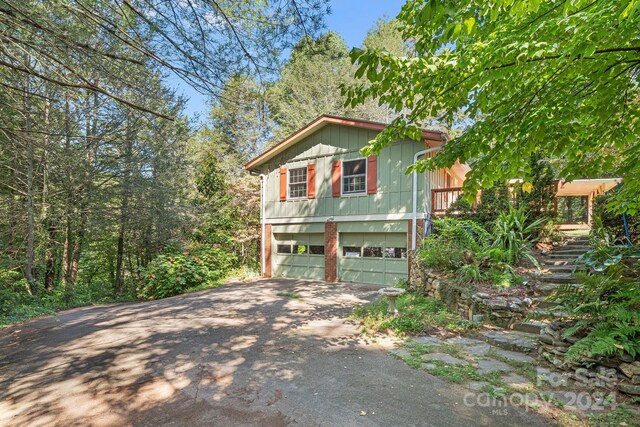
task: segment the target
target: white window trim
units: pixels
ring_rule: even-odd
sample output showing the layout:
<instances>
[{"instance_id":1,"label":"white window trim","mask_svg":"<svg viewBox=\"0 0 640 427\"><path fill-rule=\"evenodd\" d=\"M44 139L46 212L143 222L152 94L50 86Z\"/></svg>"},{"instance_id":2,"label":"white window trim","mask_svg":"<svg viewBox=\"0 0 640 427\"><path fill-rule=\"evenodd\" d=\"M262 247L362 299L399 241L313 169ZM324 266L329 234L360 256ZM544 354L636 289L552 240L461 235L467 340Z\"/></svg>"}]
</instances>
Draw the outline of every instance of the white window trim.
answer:
<instances>
[{"instance_id":1,"label":"white window trim","mask_svg":"<svg viewBox=\"0 0 640 427\"><path fill-rule=\"evenodd\" d=\"M308 166L300 166L302 167L288 168L287 169L287 200L307 200L308 198L309 191L308 184ZM296 170L298 169L305 169L306 171L307 176L305 184L306 186L306 192L304 196L296 197L291 196L291 189L290 174L291 170ZM302 183L298 183L296 184L300 184Z\"/></svg>"},{"instance_id":2,"label":"white window trim","mask_svg":"<svg viewBox=\"0 0 640 427\"><path fill-rule=\"evenodd\" d=\"M353 159L342 160L340 164L341 168L340 177L340 191L341 197L359 197L368 195L367 189L368 181L368 160L365 156L364 158L357 158ZM347 162L355 161L359 160L363 160L364 159L365 163L365 188L363 192L355 193L343 193L344 187L343 183L344 175L343 169L344 167L344 163Z\"/></svg>"}]
</instances>

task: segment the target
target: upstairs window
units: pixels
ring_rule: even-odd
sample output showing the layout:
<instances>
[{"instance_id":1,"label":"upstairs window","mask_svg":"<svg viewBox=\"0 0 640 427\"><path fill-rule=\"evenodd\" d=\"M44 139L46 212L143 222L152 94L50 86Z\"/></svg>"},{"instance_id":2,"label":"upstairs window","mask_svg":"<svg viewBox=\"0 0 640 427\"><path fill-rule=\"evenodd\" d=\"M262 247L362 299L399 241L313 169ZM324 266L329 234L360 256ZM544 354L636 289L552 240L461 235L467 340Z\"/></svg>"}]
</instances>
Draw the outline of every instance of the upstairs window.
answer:
<instances>
[{"instance_id":1,"label":"upstairs window","mask_svg":"<svg viewBox=\"0 0 640 427\"><path fill-rule=\"evenodd\" d=\"M290 169L289 172L289 199L302 198L307 198L307 167L302 168Z\"/></svg>"},{"instance_id":2,"label":"upstairs window","mask_svg":"<svg viewBox=\"0 0 640 427\"><path fill-rule=\"evenodd\" d=\"M348 195L361 194L366 194L366 159L358 159L354 160L344 161L342 168L342 194Z\"/></svg>"}]
</instances>

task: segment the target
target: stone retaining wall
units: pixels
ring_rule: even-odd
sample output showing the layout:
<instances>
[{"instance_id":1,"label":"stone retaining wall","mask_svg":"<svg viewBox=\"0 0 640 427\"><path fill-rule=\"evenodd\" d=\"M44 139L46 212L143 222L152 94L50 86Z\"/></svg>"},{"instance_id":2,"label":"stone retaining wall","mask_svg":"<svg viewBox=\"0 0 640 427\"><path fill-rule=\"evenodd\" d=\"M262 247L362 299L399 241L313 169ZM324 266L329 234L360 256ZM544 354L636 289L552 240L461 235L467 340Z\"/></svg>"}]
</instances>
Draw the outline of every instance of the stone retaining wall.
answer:
<instances>
[{"instance_id":1,"label":"stone retaining wall","mask_svg":"<svg viewBox=\"0 0 640 427\"><path fill-rule=\"evenodd\" d=\"M410 258L411 266L409 280L409 288L413 291L431 297L444 300L453 309L457 311L463 318L472 320L474 315L478 314L483 315L485 319L499 325L507 327L523 318L527 309L531 304L531 300L526 298L522 300L514 297L507 297L491 296L485 293L479 292L472 295L458 295L452 300L443 296L448 294L446 287L456 285L450 285L447 278L425 267L413 252Z\"/></svg>"},{"instance_id":2,"label":"stone retaining wall","mask_svg":"<svg viewBox=\"0 0 640 427\"><path fill-rule=\"evenodd\" d=\"M586 359L578 363L571 363L565 359L565 354L570 346L577 341L577 337L562 338L563 331L573 324L569 322L558 322L551 323L542 330L540 336L540 341L542 345L540 349L540 356L557 368L566 372L573 379L594 387L610 390L616 389L623 393L640 396L640 361L628 356L594 359Z\"/></svg>"}]
</instances>

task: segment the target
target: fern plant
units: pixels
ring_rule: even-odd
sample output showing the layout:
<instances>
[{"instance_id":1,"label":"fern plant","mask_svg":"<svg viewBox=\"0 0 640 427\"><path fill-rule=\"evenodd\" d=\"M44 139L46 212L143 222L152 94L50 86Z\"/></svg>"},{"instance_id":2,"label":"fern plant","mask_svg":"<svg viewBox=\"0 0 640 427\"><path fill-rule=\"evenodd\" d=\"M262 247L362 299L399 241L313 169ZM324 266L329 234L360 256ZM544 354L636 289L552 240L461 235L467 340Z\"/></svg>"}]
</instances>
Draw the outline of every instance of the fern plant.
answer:
<instances>
[{"instance_id":1,"label":"fern plant","mask_svg":"<svg viewBox=\"0 0 640 427\"><path fill-rule=\"evenodd\" d=\"M640 352L640 264L626 265L623 261L623 255L632 255L631 251L624 254L620 253L621 248L609 247L610 258L602 259L602 248L594 250L586 255L584 259L599 259L592 271L576 274L578 285L565 285L558 287L550 299L559 302L563 310L567 312L575 323L562 334L564 338L574 337L581 338L571 346L566 354L567 362L579 361L587 358L606 357L627 354L635 358ZM596 258L595 252L599 252Z\"/></svg>"}]
</instances>

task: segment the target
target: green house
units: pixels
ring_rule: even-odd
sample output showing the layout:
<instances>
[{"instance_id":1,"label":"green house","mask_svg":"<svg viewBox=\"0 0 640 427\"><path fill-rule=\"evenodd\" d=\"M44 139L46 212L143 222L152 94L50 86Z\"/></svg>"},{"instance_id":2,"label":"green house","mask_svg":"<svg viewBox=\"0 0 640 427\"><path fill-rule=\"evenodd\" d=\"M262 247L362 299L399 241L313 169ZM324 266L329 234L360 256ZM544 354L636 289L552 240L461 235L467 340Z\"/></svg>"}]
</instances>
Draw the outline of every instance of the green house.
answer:
<instances>
[{"instance_id":1,"label":"green house","mask_svg":"<svg viewBox=\"0 0 640 427\"><path fill-rule=\"evenodd\" d=\"M262 275L388 285L408 277L409 267L408 258L423 234L425 221L449 213L451 204L459 197L469 166L457 163L449 169L442 169L420 174L406 175L405 170L422 156L434 156L448 136L438 131L423 131L421 141L399 140L376 156L365 158L358 151L385 128L386 124L327 115L322 115L244 166L245 170L262 178L261 216L262 220ZM556 206L570 206L563 211L576 211L557 227L564 229L590 228L593 199L615 187L621 180L616 178L578 179L571 182L557 181Z\"/></svg>"},{"instance_id":2,"label":"green house","mask_svg":"<svg viewBox=\"0 0 640 427\"><path fill-rule=\"evenodd\" d=\"M323 115L245 165L245 169L262 178L261 216L262 220L262 271L265 276L275 276L387 285L408 277L408 258L414 242L422 237L424 221L434 199L434 190L458 187L464 179L466 167L458 164L451 169L434 171L426 174L406 175L406 168L422 155L433 156L446 139L446 134L434 131L423 131L422 141L401 140L384 149L379 156L364 157L358 152L386 126L380 123Z\"/></svg>"}]
</instances>

